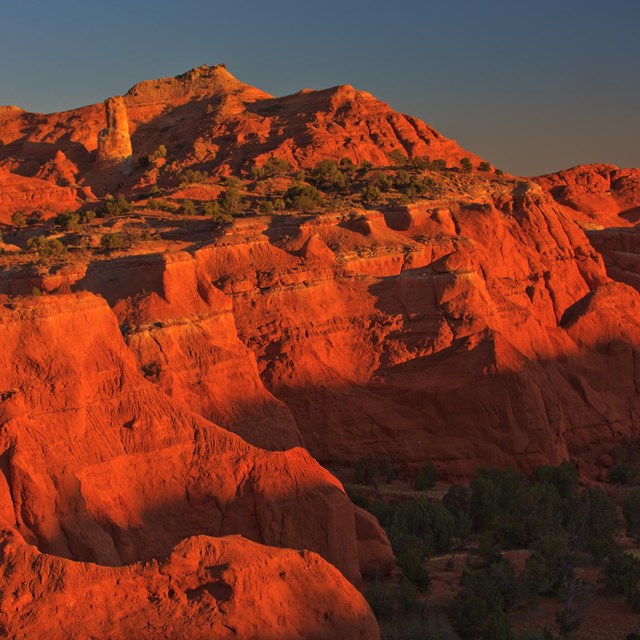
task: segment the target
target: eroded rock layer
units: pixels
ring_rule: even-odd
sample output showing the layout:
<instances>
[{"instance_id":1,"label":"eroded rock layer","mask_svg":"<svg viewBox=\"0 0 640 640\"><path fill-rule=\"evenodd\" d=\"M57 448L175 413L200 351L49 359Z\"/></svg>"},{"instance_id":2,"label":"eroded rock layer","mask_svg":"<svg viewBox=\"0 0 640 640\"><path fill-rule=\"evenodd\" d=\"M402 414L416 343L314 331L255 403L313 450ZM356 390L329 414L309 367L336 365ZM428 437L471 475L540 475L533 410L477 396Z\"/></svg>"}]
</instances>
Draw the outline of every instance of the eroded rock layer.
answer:
<instances>
[{"instance_id":1,"label":"eroded rock layer","mask_svg":"<svg viewBox=\"0 0 640 640\"><path fill-rule=\"evenodd\" d=\"M0 597L0 629L6 637L25 640L37 637L60 638L179 638L206 639L257 638L291 640L333 640L338 637L359 640L376 640L379 636L375 619L361 594L334 568L314 553L269 548L248 541L238 536L215 539L199 536L180 543L166 560L117 568L77 563L41 554L14 535L4 533L0 538L0 575L3 587Z\"/></svg>"},{"instance_id":2,"label":"eroded rock layer","mask_svg":"<svg viewBox=\"0 0 640 640\"><path fill-rule=\"evenodd\" d=\"M256 448L175 403L139 373L132 353L124 345L115 317L105 302L88 293L48 297L15 303L1 312L2 333L0 426L0 511L3 526L17 529L26 540L46 552L73 559L114 566L166 555L180 540L196 534L221 535L236 533L265 544L318 551L354 582L360 581L355 511L339 483L301 448L271 453ZM379 558L384 571L393 560L387 548Z\"/></svg>"}]
</instances>

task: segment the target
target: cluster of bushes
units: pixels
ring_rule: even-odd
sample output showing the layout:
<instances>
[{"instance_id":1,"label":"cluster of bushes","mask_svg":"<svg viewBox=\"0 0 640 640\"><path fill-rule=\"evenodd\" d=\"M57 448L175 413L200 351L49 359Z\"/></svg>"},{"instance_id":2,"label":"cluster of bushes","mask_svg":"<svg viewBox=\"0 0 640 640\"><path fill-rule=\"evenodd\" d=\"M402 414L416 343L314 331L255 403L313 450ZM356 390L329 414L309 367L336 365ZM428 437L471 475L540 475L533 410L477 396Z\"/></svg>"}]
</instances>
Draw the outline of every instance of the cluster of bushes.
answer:
<instances>
[{"instance_id":1,"label":"cluster of bushes","mask_svg":"<svg viewBox=\"0 0 640 640\"><path fill-rule=\"evenodd\" d=\"M24 212L14 212L11 217L11 223L15 226L20 228L29 225L39 223L42 219L42 213L38 211L33 211L28 214Z\"/></svg>"},{"instance_id":2,"label":"cluster of bushes","mask_svg":"<svg viewBox=\"0 0 640 640\"><path fill-rule=\"evenodd\" d=\"M409 199L428 194L434 196L440 193L440 188L438 184L433 178L425 177L403 170L397 170L393 180L394 188Z\"/></svg>"},{"instance_id":3,"label":"cluster of bushes","mask_svg":"<svg viewBox=\"0 0 640 640\"><path fill-rule=\"evenodd\" d=\"M251 175L255 180L280 177L288 175L291 171L291 165L286 160L272 156L261 166L256 165L252 168Z\"/></svg>"},{"instance_id":4,"label":"cluster of bushes","mask_svg":"<svg viewBox=\"0 0 640 640\"><path fill-rule=\"evenodd\" d=\"M166 212L169 213L175 213L178 211L178 207L176 204L163 199L153 198L149 198L145 206L146 209Z\"/></svg>"},{"instance_id":5,"label":"cluster of bushes","mask_svg":"<svg viewBox=\"0 0 640 640\"><path fill-rule=\"evenodd\" d=\"M198 170L187 169L181 173L178 177L179 184L182 186L190 184L194 184L205 183L209 180L209 176L206 172Z\"/></svg>"},{"instance_id":6,"label":"cluster of bushes","mask_svg":"<svg viewBox=\"0 0 640 640\"><path fill-rule=\"evenodd\" d=\"M388 154L389 159L394 166L399 167L403 167L411 170L420 171L428 170L441 172L447 170L447 164L445 159L439 159L431 160L430 156L422 156L410 159L407 156L403 151L395 150Z\"/></svg>"},{"instance_id":7,"label":"cluster of bushes","mask_svg":"<svg viewBox=\"0 0 640 640\"><path fill-rule=\"evenodd\" d=\"M389 483L396 479L397 475L396 471L391 462L386 458L379 458L369 455L357 460L354 465L354 481L356 484L367 485L377 487L379 482L385 483Z\"/></svg>"},{"instance_id":8,"label":"cluster of bushes","mask_svg":"<svg viewBox=\"0 0 640 640\"><path fill-rule=\"evenodd\" d=\"M357 168L351 160L347 158L343 158L339 163L333 160L322 160L317 163L310 173L309 182L317 188L328 193L342 193L350 191L351 184L356 173Z\"/></svg>"},{"instance_id":9,"label":"cluster of bushes","mask_svg":"<svg viewBox=\"0 0 640 640\"><path fill-rule=\"evenodd\" d=\"M81 226L90 222L96 217L95 211L89 210L82 211L65 211L55 216L54 220L54 224L61 229L65 231L73 231L78 230Z\"/></svg>"},{"instance_id":10,"label":"cluster of bushes","mask_svg":"<svg viewBox=\"0 0 640 640\"><path fill-rule=\"evenodd\" d=\"M158 199L149 199L144 207L148 209L162 211L178 215L193 216L201 216L208 217L218 223L225 223L230 222L233 218L233 214L237 214L242 211L244 205L244 201L237 187L233 185L221 193L217 200L196 202L187 198L183 199L180 204Z\"/></svg>"},{"instance_id":11,"label":"cluster of bushes","mask_svg":"<svg viewBox=\"0 0 640 640\"><path fill-rule=\"evenodd\" d=\"M234 177L228 177L225 181L225 190L220 193L217 199L217 204L219 208L219 213L229 216L241 214L245 207L245 202L241 190L241 184L240 180Z\"/></svg>"},{"instance_id":12,"label":"cluster of bushes","mask_svg":"<svg viewBox=\"0 0 640 640\"><path fill-rule=\"evenodd\" d=\"M305 184L294 184L288 188L284 195L283 201L287 210L295 210L310 211L315 210L321 207L324 201L323 196L317 188L311 185Z\"/></svg>"},{"instance_id":13,"label":"cluster of bushes","mask_svg":"<svg viewBox=\"0 0 640 640\"><path fill-rule=\"evenodd\" d=\"M612 593L625 595L628 602L635 613L640 613L640 558L632 554L618 550L614 550L608 557L603 569L603 573L608 590Z\"/></svg>"},{"instance_id":14,"label":"cluster of bushes","mask_svg":"<svg viewBox=\"0 0 640 640\"><path fill-rule=\"evenodd\" d=\"M610 468L608 475L608 479L612 484L625 485L640 484L640 440L630 438L622 441L617 450L613 452L617 462Z\"/></svg>"},{"instance_id":15,"label":"cluster of bushes","mask_svg":"<svg viewBox=\"0 0 640 640\"><path fill-rule=\"evenodd\" d=\"M106 252L116 251L130 248L139 241L148 241L152 239L151 230L147 227L142 228L132 229L119 232L109 232L104 234L100 240L100 247Z\"/></svg>"},{"instance_id":16,"label":"cluster of bushes","mask_svg":"<svg viewBox=\"0 0 640 640\"><path fill-rule=\"evenodd\" d=\"M476 561L469 564L461 579L461 588L450 610L450 618L455 630L463 640L479 638L513 638L506 613L518 602L541 596L556 598L562 603L556 620L561 636L579 627L580 615L574 604L584 587L575 569L586 563L600 564L607 585L612 592L624 594L634 611L640 611L640 560L617 549L615 538L619 525L615 504L603 489L596 487L580 488L575 467L565 462L556 467L546 466L536 469L531 480L514 470L480 469L468 486L452 485L440 502L421 496L394 502L356 498L356 502L373 513L386 531L404 576L419 592L427 591L430 581L424 560L435 554L444 554L453 548L466 549L473 538ZM640 491L640 487L630 490L624 499L623 510L628 533L640 534ZM518 577L501 552L510 549L530 549L524 569ZM417 476L415 486L420 490L431 488L437 479L437 470L428 462ZM376 480L374 464L368 463L361 479L373 484Z\"/></svg>"},{"instance_id":17,"label":"cluster of bushes","mask_svg":"<svg viewBox=\"0 0 640 640\"><path fill-rule=\"evenodd\" d=\"M119 232L111 232L103 235L100 240L100 245L102 249L108 252L120 250L128 246L127 240L124 234Z\"/></svg>"},{"instance_id":18,"label":"cluster of bushes","mask_svg":"<svg viewBox=\"0 0 640 640\"><path fill-rule=\"evenodd\" d=\"M41 260L46 260L58 258L66 254L66 249L63 243L58 238L49 238L44 235L39 235L31 238L27 241L27 249L36 252Z\"/></svg>"},{"instance_id":19,"label":"cluster of bushes","mask_svg":"<svg viewBox=\"0 0 640 640\"><path fill-rule=\"evenodd\" d=\"M134 212L134 205L124 197L120 196L116 198L110 197L105 198L103 207L100 213L101 217L108 217L125 215Z\"/></svg>"}]
</instances>

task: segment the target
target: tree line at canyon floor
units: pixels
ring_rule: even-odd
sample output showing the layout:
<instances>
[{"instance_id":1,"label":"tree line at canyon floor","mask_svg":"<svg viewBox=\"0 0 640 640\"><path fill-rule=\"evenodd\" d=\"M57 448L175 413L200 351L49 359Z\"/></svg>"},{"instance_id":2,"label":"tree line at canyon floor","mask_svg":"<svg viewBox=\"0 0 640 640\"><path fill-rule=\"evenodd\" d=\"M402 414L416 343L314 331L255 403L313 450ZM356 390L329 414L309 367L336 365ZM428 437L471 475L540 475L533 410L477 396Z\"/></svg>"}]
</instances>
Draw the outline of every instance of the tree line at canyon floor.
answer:
<instances>
[{"instance_id":1,"label":"tree line at canyon floor","mask_svg":"<svg viewBox=\"0 0 640 640\"><path fill-rule=\"evenodd\" d=\"M640 614L640 469L634 464L640 443L628 444L629 460L619 461L609 472L609 486L580 486L577 470L570 462L536 468L530 478L512 469L480 468L467 486L456 484L445 487L436 482L439 474L430 462L421 469L411 487L398 479L391 463L366 457L355 465L353 481L347 488L353 501L376 516L384 528L393 547L401 571L390 577L374 576L366 589L367 598L381 624L384 640L553 640L570 637L584 625L588 598L593 599L594 583L585 577L596 574L597 590L606 597L616 594L624 598L629 613ZM510 619L518 619L518 610L536 608L542 600L551 605L556 615L537 632L515 633ZM432 580L430 561L439 558L438 566L454 580L459 576L458 592L447 602L430 603ZM638 629L629 629L628 640L639 640Z\"/></svg>"}]
</instances>

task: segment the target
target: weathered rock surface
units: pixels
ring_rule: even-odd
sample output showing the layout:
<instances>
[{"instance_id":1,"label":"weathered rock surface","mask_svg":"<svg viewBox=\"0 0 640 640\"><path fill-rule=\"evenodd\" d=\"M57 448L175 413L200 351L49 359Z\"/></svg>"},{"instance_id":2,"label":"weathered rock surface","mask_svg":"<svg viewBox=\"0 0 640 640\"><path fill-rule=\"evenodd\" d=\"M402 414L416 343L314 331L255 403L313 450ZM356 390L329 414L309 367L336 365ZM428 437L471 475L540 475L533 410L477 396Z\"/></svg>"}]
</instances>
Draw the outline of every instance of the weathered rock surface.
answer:
<instances>
[{"instance_id":1,"label":"weathered rock surface","mask_svg":"<svg viewBox=\"0 0 640 640\"><path fill-rule=\"evenodd\" d=\"M114 96L105 101L106 128L100 131L98 135L97 160L104 162L118 162L123 173L129 173L132 168L131 158L132 149L126 105L122 96Z\"/></svg>"},{"instance_id":2,"label":"weathered rock surface","mask_svg":"<svg viewBox=\"0 0 640 640\"><path fill-rule=\"evenodd\" d=\"M378 166L390 164L388 153L397 149L412 158L427 155L433 159L439 158L456 167L462 158L470 158L476 165L479 159L419 120L398 113L368 93L344 86L318 91L302 91L294 95L277 98L237 80L222 66L202 66L177 77L141 82L124 95L110 98L106 102L60 113L46 114L29 113L13 107L2 107L0 113L0 167L8 170L17 183L44 179L59 184L59 176L43 168L61 151L76 170L66 181L83 188L71 192L77 205L85 193L101 195L120 190L128 194L156 182L162 185L175 185L179 173L188 166L224 175L233 170L247 171L272 156L284 158L295 168L314 166L319 160L348 158L357 163L369 161ZM33 198L20 198L17 192L10 198L0 200L0 221L15 211L31 207ZM132 157L139 158L154 151L161 144L168 148L167 158L161 167L137 166ZM50 191L48 212L68 208L67 193L64 206ZM127 179L112 177L114 163L130 175ZM41 189L35 181L31 190Z\"/></svg>"},{"instance_id":3,"label":"weathered rock surface","mask_svg":"<svg viewBox=\"0 0 640 640\"><path fill-rule=\"evenodd\" d=\"M2 526L17 529L24 538L44 551L68 558L114 566L166 555L180 540L196 534L219 535L238 533L261 543L317 551L355 582L359 581L358 542L353 507L337 481L300 448L270 453L250 446L236 436L179 407L139 373L132 353L124 346L115 317L104 301L88 293L37 298L15 303L0 312L3 329L0 374L0 438ZM380 561L388 563L388 553Z\"/></svg>"},{"instance_id":4,"label":"weathered rock surface","mask_svg":"<svg viewBox=\"0 0 640 640\"><path fill-rule=\"evenodd\" d=\"M387 211L278 220L266 219L238 220L228 232L192 252L101 261L76 274L57 275L36 284L46 290L88 289L105 297L116 314L139 371L179 407L196 412L263 448L280 449L302 444L320 461L349 464L364 456L384 457L410 469L431 458L451 478L468 476L481 465L517 466L524 470L570 458L580 465L585 478L604 474L603 455L633 431L639 405L635 367L611 367L619 358L634 361L639 340L634 320L611 304L604 311L620 335L577 335L565 325L568 311L609 283L603 261L567 208L534 183L478 201L460 202L427 201ZM636 293L614 288L624 299L623 310ZM602 385L601 370L611 370L608 385Z\"/></svg>"},{"instance_id":5,"label":"weathered rock surface","mask_svg":"<svg viewBox=\"0 0 640 640\"><path fill-rule=\"evenodd\" d=\"M255 638L291 640L333 640L340 637L358 640L376 640L379 636L375 619L361 594L334 568L314 553L264 547L238 536L215 539L199 536L180 543L166 560L115 568L79 563L39 553L6 530L0 537L0 628L5 636L18 639L46 637L52 640L94 638L193 638Z\"/></svg>"},{"instance_id":6,"label":"weathered rock surface","mask_svg":"<svg viewBox=\"0 0 640 640\"><path fill-rule=\"evenodd\" d=\"M450 171L446 195L378 211L353 207L348 213L237 219L219 235L178 240L169 234L157 253L113 258L94 251L91 261L35 272L20 267L0 273L0 516L1 540L0 633L14 637L162 637L376 638L379 634L367 606L342 575L357 585L362 576L391 571L395 560L376 520L351 504L338 480L311 457L342 468L365 456L389 459L408 472L431 459L446 478L466 478L482 465L515 466L524 471L570 458L587 480L604 477L615 445L636 432L640 405L640 263L636 233L640 203L640 172L593 164L530 180L475 179ZM44 209L47 215L113 190L133 196L155 183L172 187L185 167L219 174L243 172L275 155L302 169L326 158L389 165L391 151L443 160L451 166L476 158L416 119L396 113L370 95L346 86L276 98L238 81L222 67L200 67L178 77L144 82L106 103L107 129L102 104L48 116L0 107L0 221L19 210ZM168 150L160 162L148 158L162 143ZM198 185L173 193L198 199ZM135 158L128 177L120 169Z\"/></svg>"}]
</instances>

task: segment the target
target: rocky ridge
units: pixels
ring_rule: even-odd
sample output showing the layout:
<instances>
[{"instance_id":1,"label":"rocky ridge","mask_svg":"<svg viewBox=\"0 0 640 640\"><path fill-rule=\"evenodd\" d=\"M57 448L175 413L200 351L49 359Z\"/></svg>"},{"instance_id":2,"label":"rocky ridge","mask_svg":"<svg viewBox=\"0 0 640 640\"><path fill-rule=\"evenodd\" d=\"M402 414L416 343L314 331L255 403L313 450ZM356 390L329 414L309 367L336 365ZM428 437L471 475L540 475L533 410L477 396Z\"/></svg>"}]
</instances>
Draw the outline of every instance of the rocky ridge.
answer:
<instances>
[{"instance_id":1,"label":"rocky ridge","mask_svg":"<svg viewBox=\"0 0 640 640\"><path fill-rule=\"evenodd\" d=\"M640 198L640 172L599 164L532 179L518 179L479 169L479 159L427 126L348 86L276 98L238 81L221 66L201 67L177 77L139 83L121 98L59 114L31 114L14 107L0 108L0 213L7 222L16 211L42 207L46 216L81 204L86 212L107 191L146 201L153 185L178 198L194 193L216 198L223 186L176 186L185 169L221 178L233 172L245 177L273 157L287 161L291 171L313 168L319 160L349 160L388 171L396 151L410 164L428 156L447 171L425 171L437 188L427 196L337 207L323 212L237 217L224 227L148 207L86 224L86 247L63 265L45 261L34 268L20 249L38 230L6 228L19 245L3 242L7 267L0 275L0 360L0 570L9 588L0 591L0 631L24 638L43 628L53 637L80 637L87 623L93 635L250 637L258 631L273 638L379 637L369 608L354 588L364 576L390 572L395 564L387 539L374 518L351 503L338 479L315 460L347 479L358 460L388 461L407 478L430 459L446 480L467 479L480 465L513 466L527 473L539 465L573 461L585 482L604 478L612 462L611 451L637 433L640 326L635 227ZM104 249L100 239L137 226L156 225L158 241ZM115 594L108 616L103 602ZM167 153L149 160L162 144ZM241 614L250 606L256 620Z\"/></svg>"}]
</instances>

